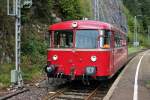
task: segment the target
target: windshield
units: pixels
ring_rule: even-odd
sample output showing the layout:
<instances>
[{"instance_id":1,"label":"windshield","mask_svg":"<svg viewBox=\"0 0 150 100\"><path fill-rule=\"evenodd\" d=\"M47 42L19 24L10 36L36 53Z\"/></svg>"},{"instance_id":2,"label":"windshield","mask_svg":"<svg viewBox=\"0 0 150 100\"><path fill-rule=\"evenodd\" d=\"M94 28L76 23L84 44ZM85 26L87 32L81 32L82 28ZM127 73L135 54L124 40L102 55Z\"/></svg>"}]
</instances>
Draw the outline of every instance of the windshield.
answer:
<instances>
[{"instance_id":1,"label":"windshield","mask_svg":"<svg viewBox=\"0 0 150 100\"><path fill-rule=\"evenodd\" d=\"M57 48L72 48L73 46L73 31L67 30L62 30L58 31L54 31L54 47Z\"/></svg>"},{"instance_id":2,"label":"windshield","mask_svg":"<svg viewBox=\"0 0 150 100\"><path fill-rule=\"evenodd\" d=\"M97 48L97 39L99 34L98 30L77 30L76 33L76 48L80 48L83 49L81 48L92 49Z\"/></svg>"}]
</instances>

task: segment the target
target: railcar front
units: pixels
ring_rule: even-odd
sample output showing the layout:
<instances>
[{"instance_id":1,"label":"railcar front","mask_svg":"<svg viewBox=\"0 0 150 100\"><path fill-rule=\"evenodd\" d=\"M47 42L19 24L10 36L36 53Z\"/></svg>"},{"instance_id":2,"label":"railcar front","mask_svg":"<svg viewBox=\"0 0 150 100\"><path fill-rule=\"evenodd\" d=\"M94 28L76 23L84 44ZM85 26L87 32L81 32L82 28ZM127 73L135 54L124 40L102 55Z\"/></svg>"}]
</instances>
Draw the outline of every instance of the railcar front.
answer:
<instances>
[{"instance_id":1,"label":"railcar front","mask_svg":"<svg viewBox=\"0 0 150 100\"><path fill-rule=\"evenodd\" d=\"M102 28L100 24L99 24L95 27L89 27L88 29L87 25L91 24L91 22L87 24L85 22L80 24L80 22L76 23L72 22L70 22L70 24L63 22L65 23L61 23L61 25L69 25L73 27L71 28L67 28L67 26L64 26L66 28L62 28L63 26L59 26L60 24L55 25L55 30L50 29L50 48L48 49L47 60L48 64L45 68L46 73L47 72L48 77L53 77L66 78L71 80L82 79L80 80L91 79L101 79L106 78L112 75L113 63L111 59L113 59L112 55L112 40L111 35L112 37L112 32L108 29Z\"/></svg>"}]
</instances>

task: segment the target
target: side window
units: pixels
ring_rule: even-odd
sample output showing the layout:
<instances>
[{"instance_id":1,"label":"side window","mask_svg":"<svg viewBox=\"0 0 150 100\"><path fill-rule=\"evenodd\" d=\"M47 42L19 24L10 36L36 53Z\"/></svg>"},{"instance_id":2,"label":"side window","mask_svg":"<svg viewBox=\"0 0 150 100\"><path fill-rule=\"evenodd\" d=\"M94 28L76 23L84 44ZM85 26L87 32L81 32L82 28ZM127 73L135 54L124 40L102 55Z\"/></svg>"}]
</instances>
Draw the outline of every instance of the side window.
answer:
<instances>
[{"instance_id":1,"label":"side window","mask_svg":"<svg viewBox=\"0 0 150 100\"><path fill-rule=\"evenodd\" d=\"M126 46L127 45L126 41L127 43L127 39L126 35L123 35L122 40L122 46Z\"/></svg>"},{"instance_id":2,"label":"side window","mask_svg":"<svg viewBox=\"0 0 150 100\"><path fill-rule=\"evenodd\" d=\"M115 33L114 39L115 47L116 48L126 46L126 35L121 34L119 33Z\"/></svg>"},{"instance_id":3,"label":"side window","mask_svg":"<svg viewBox=\"0 0 150 100\"><path fill-rule=\"evenodd\" d=\"M45 33L45 37L46 43L48 48L52 46L52 33L53 32L49 31Z\"/></svg>"},{"instance_id":4,"label":"side window","mask_svg":"<svg viewBox=\"0 0 150 100\"><path fill-rule=\"evenodd\" d=\"M102 48L106 49L110 48L110 41L111 31L107 30L100 30L99 44L99 47Z\"/></svg>"},{"instance_id":5,"label":"side window","mask_svg":"<svg viewBox=\"0 0 150 100\"><path fill-rule=\"evenodd\" d=\"M115 48L119 47L118 46L118 36L115 32L114 42L115 44Z\"/></svg>"},{"instance_id":6,"label":"side window","mask_svg":"<svg viewBox=\"0 0 150 100\"><path fill-rule=\"evenodd\" d=\"M121 35L118 33L115 34L115 40L114 38L115 42L115 48L121 47Z\"/></svg>"},{"instance_id":7,"label":"side window","mask_svg":"<svg viewBox=\"0 0 150 100\"><path fill-rule=\"evenodd\" d=\"M52 32L49 32L49 47L52 47Z\"/></svg>"}]
</instances>

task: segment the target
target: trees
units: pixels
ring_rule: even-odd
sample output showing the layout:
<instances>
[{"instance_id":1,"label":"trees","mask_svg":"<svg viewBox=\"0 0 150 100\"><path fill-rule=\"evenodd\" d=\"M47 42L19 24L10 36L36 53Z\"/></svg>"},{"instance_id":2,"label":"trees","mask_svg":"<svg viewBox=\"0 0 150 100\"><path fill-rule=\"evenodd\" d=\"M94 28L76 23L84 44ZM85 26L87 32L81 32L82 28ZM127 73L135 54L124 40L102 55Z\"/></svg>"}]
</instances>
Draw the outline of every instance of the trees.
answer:
<instances>
[{"instance_id":1,"label":"trees","mask_svg":"<svg viewBox=\"0 0 150 100\"><path fill-rule=\"evenodd\" d=\"M131 4L131 0L123 0L125 5L129 10L131 15L134 16L138 15L142 15L143 16L139 19L143 20L141 22L142 26L143 24L144 30L147 30L147 26L150 25L150 16L149 18L150 14L150 6L149 8L150 4L150 0L133 0Z\"/></svg>"}]
</instances>

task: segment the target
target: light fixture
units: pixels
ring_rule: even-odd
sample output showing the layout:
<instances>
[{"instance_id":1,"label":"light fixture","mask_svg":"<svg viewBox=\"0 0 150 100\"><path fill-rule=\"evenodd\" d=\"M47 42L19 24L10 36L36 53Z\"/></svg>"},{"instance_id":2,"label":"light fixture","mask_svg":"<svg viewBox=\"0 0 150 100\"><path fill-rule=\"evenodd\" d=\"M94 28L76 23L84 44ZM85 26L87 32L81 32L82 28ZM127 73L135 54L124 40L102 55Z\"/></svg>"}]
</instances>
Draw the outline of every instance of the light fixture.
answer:
<instances>
[{"instance_id":1,"label":"light fixture","mask_svg":"<svg viewBox=\"0 0 150 100\"><path fill-rule=\"evenodd\" d=\"M57 57L59 56L55 55L51 58L55 61L59 58Z\"/></svg>"},{"instance_id":2,"label":"light fixture","mask_svg":"<svg viewBox=\"0 0 150 100\"><path fill-rule=\"evenodd\" d=\"M77 22L73 22L72 25L73 28L76 28L78 26Z\"/></svg>"},{"instance_id":3,"label":"light fixture","mask_svg":"<svg viewBox=\"0 0 150 100\"><path fill-rule=\"evenodd\" d=\"M91 56L91 61L96 62L97 58L96 56Z\"/></svg>"}]
</instances>

